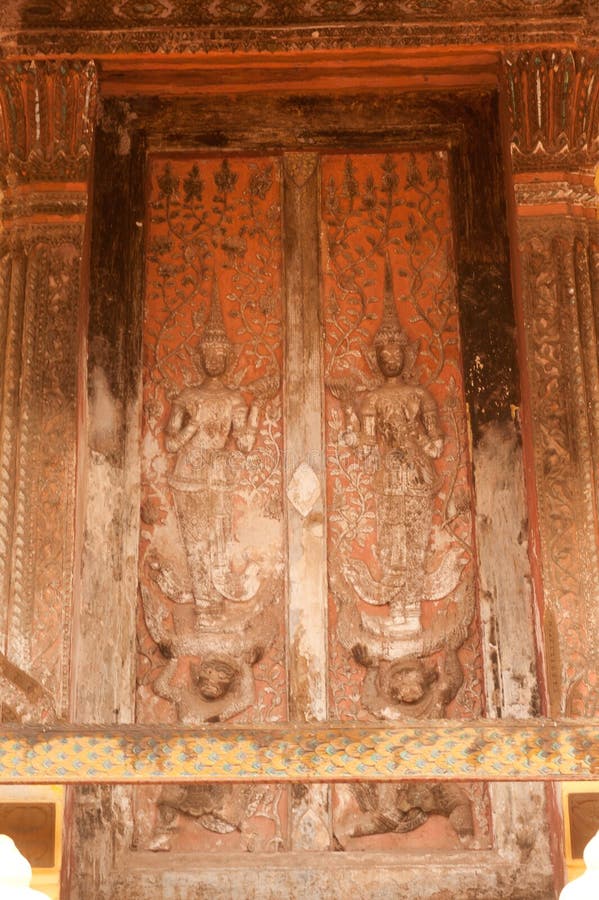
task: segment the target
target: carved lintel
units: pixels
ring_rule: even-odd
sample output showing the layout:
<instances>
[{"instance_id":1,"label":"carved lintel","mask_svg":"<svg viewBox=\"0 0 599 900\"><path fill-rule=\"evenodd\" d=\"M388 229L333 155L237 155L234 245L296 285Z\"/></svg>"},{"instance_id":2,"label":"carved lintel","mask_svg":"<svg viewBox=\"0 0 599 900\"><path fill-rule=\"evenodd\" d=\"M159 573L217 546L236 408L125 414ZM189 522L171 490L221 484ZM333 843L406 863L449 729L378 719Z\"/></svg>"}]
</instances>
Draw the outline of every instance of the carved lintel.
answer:
<instances>
[{"instance_id":1,"label":"carved lintel","mask_svg":"<svg viewBox=\"0 0 599 900\"><path fill-rule=\"evenodd\" d=\"M474 4L469 0L365 0L351 4L341 0L271 0L259 2L232 2L224 0L198 4L195 0L154 0L142 3L132 0L104 3L46 0L42 3L23 0L17 5L10 3L0 10L0 28L5 31L4 43L8 50L54 55L86 52L108 54L188 53L195 54L218 50L251 51L335 49L349 47L407 47L456 44L477 46L500 43L536 45L554 42L557 33L562 41L574 44L591 15L587 0L544 0L542 17L530 0L482 0ZM592 26L586 25L592 38Z\"/></svg>"},{"instance_id":2,"label":"carved lintel","mask_svg":"<svg viewBox=\"0 0 599 900\"><path fill-rule=\"evenodd\" d=\"M5 727L0 734L0 783L138 783L158 784L174 780L182 783L281 782L396 781L455 781L455 772L467 781L596 780L599 763L599 745L596 721L531 719L521 722L506 720L404 722L399 726L361 723L292 725L274 722L266 726L215 725L191 728L179 725L123 726L110 728L63 726L50 729Z\"/></svg>"},{"instance_id":3,"label":"carved lintel","mask_svg":"<svg viewBox=\"0 0 599 900\"><path fill-rule=\"evenodd\" d=\"M599 57L581 51L550 49L533 49L505 55L503 68L504 88L510 122L512 161L515 172L551 170L592 170L599 158Z\"/></svg>"}]
</instances>

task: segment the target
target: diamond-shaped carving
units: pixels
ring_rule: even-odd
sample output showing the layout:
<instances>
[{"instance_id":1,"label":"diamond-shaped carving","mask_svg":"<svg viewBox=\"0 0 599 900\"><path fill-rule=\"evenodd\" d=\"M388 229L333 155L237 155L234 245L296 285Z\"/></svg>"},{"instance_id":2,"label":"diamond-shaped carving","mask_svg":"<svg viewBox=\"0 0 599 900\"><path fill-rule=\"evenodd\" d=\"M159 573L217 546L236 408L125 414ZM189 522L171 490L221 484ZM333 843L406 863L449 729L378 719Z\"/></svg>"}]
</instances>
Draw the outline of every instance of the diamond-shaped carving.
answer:
<instances>
[{"instance_id":1,"label":"diamond-shaped carving","mask_svg":"<svg viewBox=\"0 0 599 900\"><path fill-rule=\"evenodd\" d=\"M288 485L287 494L289 500L297 511L305 518L313 508L321 494L321 487L317 476L311 467L307 464L302 462L295 471Z\"/></svg>"}]
</instances>

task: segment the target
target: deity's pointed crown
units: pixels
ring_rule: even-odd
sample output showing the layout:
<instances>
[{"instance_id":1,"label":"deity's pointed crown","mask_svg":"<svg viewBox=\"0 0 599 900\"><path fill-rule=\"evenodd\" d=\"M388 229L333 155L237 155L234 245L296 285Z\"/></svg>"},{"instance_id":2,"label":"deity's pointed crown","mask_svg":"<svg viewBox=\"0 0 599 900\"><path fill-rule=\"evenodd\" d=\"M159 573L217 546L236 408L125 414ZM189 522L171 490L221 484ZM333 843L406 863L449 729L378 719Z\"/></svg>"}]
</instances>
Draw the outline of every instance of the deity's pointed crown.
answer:
<instances>
[{"instance_id":1,"label":"deity's pointed crown","mask_svg":"<svg viewBox=\"0 0 599 900\"><path fill-rule=\"evenodd\" d=\"M232 345L226 333L218 291L216 274L213 281L211 298L209 305L205 328L200 338L199 345L203 346L208 344L217 345L228 348Z\"/></svg>"},{"instance_id":2,"label":"deity's pointed crown","mask_svg":"<svg viewBox=\"0 0 599 900\"><path fill-rule=\"evenodd\" d=\"M374 338L374 346L380 346L386 343L397 342L404 344L407 342L407 336L401 327L396 309L393 286L392 270L388 254L385 255L383 310L381 322Z\"/></svg>"}]
</instances>

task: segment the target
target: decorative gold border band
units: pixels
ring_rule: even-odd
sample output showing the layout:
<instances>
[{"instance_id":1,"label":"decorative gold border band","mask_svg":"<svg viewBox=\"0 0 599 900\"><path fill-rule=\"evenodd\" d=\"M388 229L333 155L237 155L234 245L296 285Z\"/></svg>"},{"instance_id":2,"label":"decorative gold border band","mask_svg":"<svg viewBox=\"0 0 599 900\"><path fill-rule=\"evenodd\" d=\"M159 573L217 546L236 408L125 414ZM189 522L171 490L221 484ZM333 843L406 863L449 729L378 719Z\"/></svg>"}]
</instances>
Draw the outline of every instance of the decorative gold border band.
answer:
<instances>
[{"instance_id":1,"label":"decorative gold border band","mask_svg":"<svg viewBox=\"0 0 599 900\"><path fill-rule=\"evenodd\" d=\"M215 726L192 729L159 726L151 727L128 726L108 728L65 727L48 729L25 727L4 728L0 736L0 783L109 783L187 781L302 781L397 780L458 779L472 781L590 780L599 778L599 720L535 722L448 722L385 727L348 725L262 726Z\"/></svg>"}]
</instances>

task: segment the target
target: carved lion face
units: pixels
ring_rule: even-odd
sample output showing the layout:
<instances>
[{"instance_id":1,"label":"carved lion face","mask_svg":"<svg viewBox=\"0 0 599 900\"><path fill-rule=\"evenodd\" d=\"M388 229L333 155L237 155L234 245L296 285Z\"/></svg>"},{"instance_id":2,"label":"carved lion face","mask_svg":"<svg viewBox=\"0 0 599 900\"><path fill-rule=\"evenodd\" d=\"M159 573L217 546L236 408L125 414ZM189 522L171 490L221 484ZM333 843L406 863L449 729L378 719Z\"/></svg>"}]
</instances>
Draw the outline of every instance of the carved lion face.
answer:
<instances>
[{"instance_id":1,"label":"carved lion face","mask_svg":"<svg viewBox=\"0 0 599 900\"><path fill-rule=\"evenodd\" d=\"M392 667L387 676L387 693L394 702L404 704L415 704L422 700L431 682L430 676L419 662L409 666L401 665Z\"/></svg>"},{"instance_id":2,"label":"carved lion face","mask_svg":"<svg viewBox=\"0 0 599 900\"><path fill-rule=\"evenodd\" d=\"M239 672L226 660L216 657L211 657L203 660L192 672L194 681L197 685L200 694L206 701L212 701L220 699L226 695L235 681Z\"/></svg>"}]
</instances>

